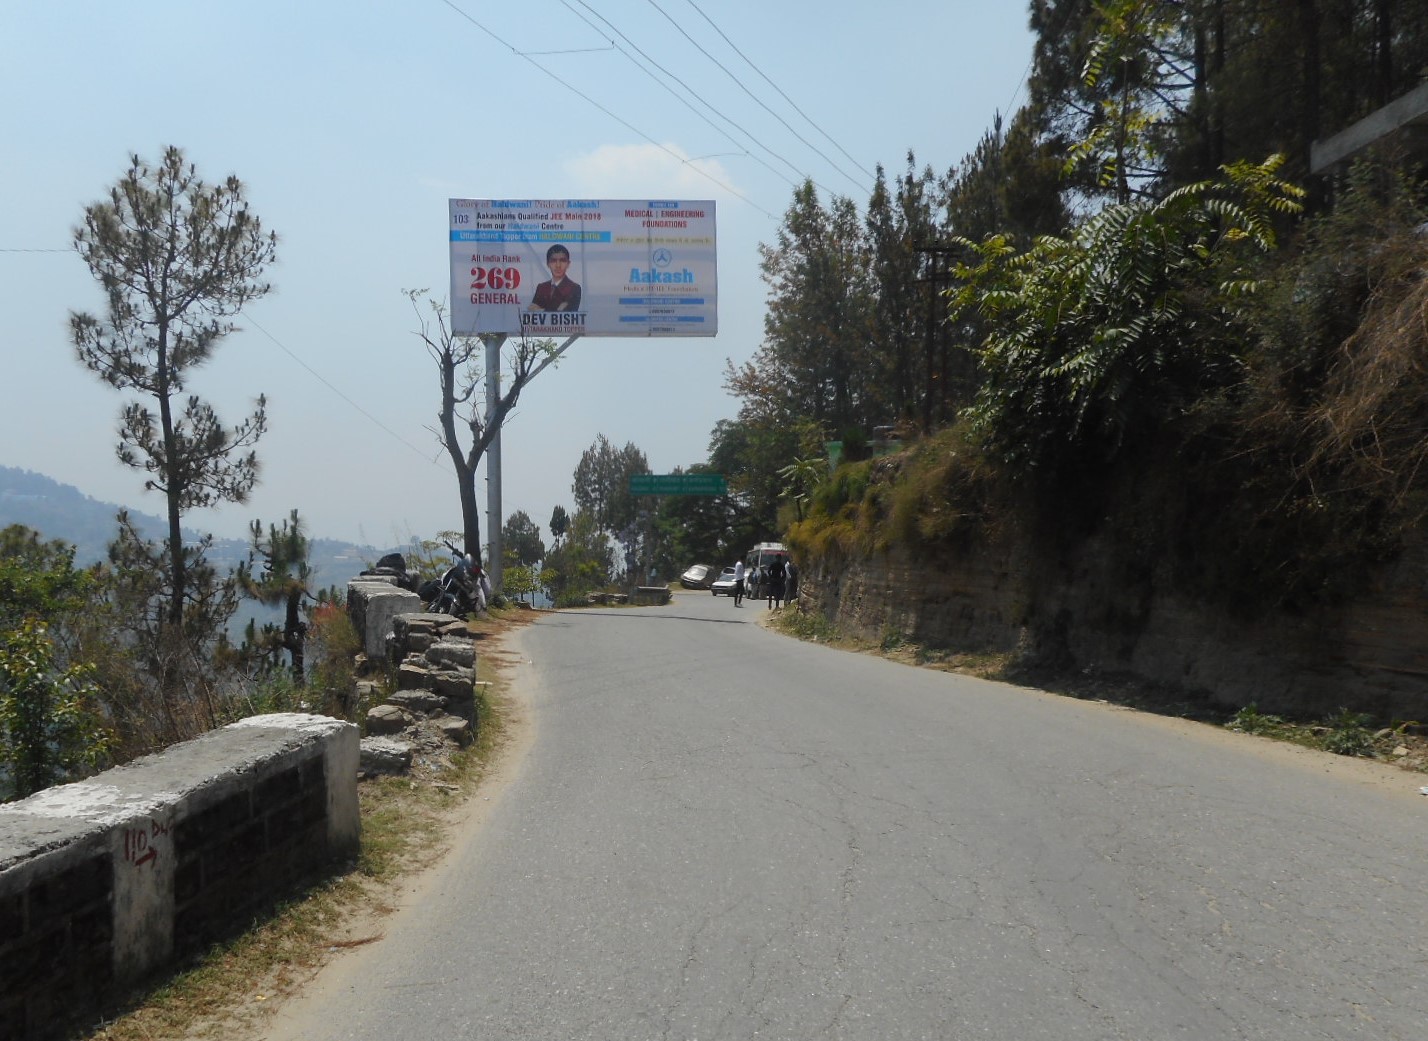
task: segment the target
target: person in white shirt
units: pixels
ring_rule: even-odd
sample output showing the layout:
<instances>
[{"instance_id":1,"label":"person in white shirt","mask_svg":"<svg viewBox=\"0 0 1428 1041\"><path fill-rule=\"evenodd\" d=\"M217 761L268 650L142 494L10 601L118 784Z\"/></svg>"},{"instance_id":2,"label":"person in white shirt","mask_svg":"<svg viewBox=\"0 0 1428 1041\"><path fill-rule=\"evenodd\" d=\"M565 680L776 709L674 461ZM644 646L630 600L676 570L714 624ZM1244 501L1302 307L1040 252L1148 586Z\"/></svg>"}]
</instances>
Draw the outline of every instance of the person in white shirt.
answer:
<instances>
[{"instance_id":1,"label":"person in white shirt","mask_svg":"<svg viewBox=\"0 0 1428 1041\"><path fill-rule=\"evenodd\" d=\"M734 599L736 607L741 607L744 593L745 566L742 560L736 562L734 573Z\"/></svg>"}]
</instances>

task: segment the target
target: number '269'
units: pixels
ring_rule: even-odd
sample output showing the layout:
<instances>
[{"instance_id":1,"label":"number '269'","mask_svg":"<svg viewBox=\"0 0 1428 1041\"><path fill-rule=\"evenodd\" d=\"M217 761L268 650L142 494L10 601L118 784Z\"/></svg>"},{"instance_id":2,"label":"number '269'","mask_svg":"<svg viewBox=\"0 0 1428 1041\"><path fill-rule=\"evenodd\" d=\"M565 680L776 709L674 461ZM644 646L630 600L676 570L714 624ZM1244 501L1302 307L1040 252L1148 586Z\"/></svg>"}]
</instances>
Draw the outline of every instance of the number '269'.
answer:
<instances>
[{"instance_id":1,"label":"number '269'","mask_svg":"<svg viewBox=\"0 0 1428 1041\"><path fill-rule=\"evenodd\" d=\"M471 287L479 289L513 289L518 287L521 281L519 269L514 267L498 268L474 267L470 270L472 278Z\"/></svg>"}]
</instances>

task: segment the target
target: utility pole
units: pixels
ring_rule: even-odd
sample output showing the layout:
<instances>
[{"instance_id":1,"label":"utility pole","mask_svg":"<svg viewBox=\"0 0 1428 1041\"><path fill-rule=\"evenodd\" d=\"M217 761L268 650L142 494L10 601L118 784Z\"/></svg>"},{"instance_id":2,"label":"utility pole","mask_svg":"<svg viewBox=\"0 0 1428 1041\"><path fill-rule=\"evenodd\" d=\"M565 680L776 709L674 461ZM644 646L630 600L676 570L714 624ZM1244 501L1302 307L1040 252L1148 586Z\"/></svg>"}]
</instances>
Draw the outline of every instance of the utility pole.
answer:
<instances>
[{"instance_id":1,"label":"utility pole","mask_svg":"<svg viewBox=\"0 0 1428 1041\"><path fill-rule=\"evenodd\" d=\"M950 281L945 259L954 252L954 247L925 245L917 247L917 252L928 255L928 275L917 282L928 286L925 332L926 383L924 392L922 425L924 437L932 432L934 417L934 397L942 403L945 409L947 373L947 362L944 338L940 334L946 318L945 309L940 316L937 311L940 286ZM941 342L943 349L939 352L938 347Z\"/></svg>"}]
</instances>

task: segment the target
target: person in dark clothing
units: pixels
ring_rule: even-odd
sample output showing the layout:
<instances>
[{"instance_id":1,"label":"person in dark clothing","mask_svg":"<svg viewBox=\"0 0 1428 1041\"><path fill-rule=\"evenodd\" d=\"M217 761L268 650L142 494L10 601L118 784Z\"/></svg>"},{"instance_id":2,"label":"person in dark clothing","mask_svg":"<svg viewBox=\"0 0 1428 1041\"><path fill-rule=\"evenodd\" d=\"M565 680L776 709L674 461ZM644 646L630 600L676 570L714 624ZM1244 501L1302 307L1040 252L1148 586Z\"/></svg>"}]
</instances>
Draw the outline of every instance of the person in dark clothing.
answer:
<instances>
[{"instance_id":1,"label":"person in dark clothing","mask_svg":"<svg viewBox=\"0 0 1428 1041\"><path fill-rule=\"evenodd\" d=\"M786 572L784 560L776 557L768 567L767 575L768 593L768 608L776 610L781 607L785 594Z\"/></svg>"}]
</instances>

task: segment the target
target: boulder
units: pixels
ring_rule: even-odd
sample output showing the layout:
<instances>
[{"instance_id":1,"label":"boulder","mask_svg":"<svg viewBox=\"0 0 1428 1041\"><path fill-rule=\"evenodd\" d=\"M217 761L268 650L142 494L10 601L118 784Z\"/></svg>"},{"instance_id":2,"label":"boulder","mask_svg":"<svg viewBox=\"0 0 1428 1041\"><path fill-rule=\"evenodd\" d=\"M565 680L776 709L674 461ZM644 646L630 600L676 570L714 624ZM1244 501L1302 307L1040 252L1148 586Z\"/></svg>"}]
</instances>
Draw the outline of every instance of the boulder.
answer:
<instances>
[{"instance_id":1,"label":"boulder","mask_svg":"<svg viewBox=\"0 0 1428 1041\"><path fill-rule=\"evenodd\" d=\"M433 665L442 666L452 666L470 669L474 669L476 662L475 644L469 639L456 640L444 639L426 648L425 659Z\"/></svg>"},{"instance_id":2,"label":"boulder","mask_svg":"<svg viewBox=\"0 0 1428 1041\"><path fill-rule=\"evenodd\" d=\"M430 689L443 696L457 700L468 701L474 698L473 675L468 671L442 671L430 673L429 677Z\"/></svg>"},{"instance_id":3,"label":"boulder","mask_svg":"<svg viewBox=\"0 0 1428 1041\"><path fill-rule=\"evenodd\" d=\"M398 706L387 704L372 707L366 715L366 729L370 735L384 735L400 732L413 722L412 717Z\"/></svg>"},{"instance_id":4,"label":"boulder","mask_svg":"<svg viewBox=\"0 0 1428 1041\"><path fill-rule=\"evenodd\" d=\"M398 666L397 677L397 690L428 690L433 689L432 676L432 670L411 660L405 660Z\"/></svg>"},{"instance_id":5,"label":"boulder","mask_svg":"<svg viewBox=\"0 0 1428 1041\"><path fill-rule=\"evenodd\" d=\"M440 730L445 738L463 747L469 744L472 739L472 726L467 720L454 716L447 715L432 720L432 724Z\"/></svg>"},{"instance_id":6,"label":"boulder","mask_svg":"<svg viewBox=\"0 0 1428 1041\"><path fill-rule=\"evenodd\" d=\"M426 689L399 690L388 698L388 703L413 714L420 714L430 716L444 713L449 700Z\"/></svg>"},{"instance_id":7,"label":"boulder","mask_svg":"<svg viewBox=\"0 0 1428 1041\"><path fill-rule=\"evenodd\" d=\"M369 737L361 740L359 766L360 772L369 773L402 774L410 768L414 750L411 744L384 737Z\"/></svg>"}]
</instances>

